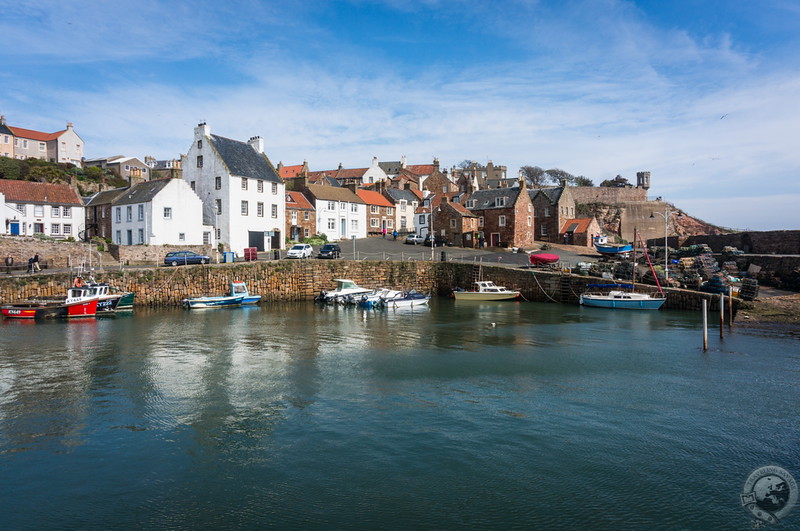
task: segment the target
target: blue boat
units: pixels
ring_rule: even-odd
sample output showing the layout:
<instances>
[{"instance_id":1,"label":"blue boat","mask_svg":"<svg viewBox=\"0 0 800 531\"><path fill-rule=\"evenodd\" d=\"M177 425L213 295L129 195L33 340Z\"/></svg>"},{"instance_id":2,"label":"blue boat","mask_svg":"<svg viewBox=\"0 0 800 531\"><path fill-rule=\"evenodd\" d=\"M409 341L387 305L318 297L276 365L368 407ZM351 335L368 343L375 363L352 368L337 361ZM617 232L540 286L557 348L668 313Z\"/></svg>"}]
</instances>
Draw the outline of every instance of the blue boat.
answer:
<instances>
[{"instance_id":1,"label":"blue boat","mask_svg":"<svg viewBox=\"0 0 800 531\"><path fill-rule=\"evenodd\" d=\"M241 304L244 305L249 305L258 304L261 299L261 295L256 295L250 294L245 282L235 281L231 282L230 289L230 296L237 296L242 295L243 297Z\"/></svg>"},{"instance_id":2,"label":"blue boat","mask_svg":"<svg viewBox=\"0 0 800 531\"><path fill-rule=\"evenodd\" d=\"M243 295L232 295L228 296L206 296L183 299L181 304L188 309L195 309L214 308L240 306L244 299Z\"/></svg>"},{"instance_id":3,"label":"blue boat","mask_svg":"<svg viewBox=\"0 0 800 531\"><path fill-rule=\"evenodd\" d=\"M613 289L607 292L585 292L580 295L580 304L585 306L618 309L630 309L659 310L666 300L666 296L658 294L642 293L630 291L624 291L620 289ZM589 284L586 289L599 288L622 288L633 289L633 285L629 284Z\"/></svg>"},{"instance_id":4,"label":"blue boat","mask_svg":"<svg viewBox=\"0 0 800 531\"><path fill-rule=\"evenodd\" d=\"M608 256L616 256L625 254L630 253L633 249L632 244L625 244L593 243L598 253Z\"/></svg>"}]
</instances>

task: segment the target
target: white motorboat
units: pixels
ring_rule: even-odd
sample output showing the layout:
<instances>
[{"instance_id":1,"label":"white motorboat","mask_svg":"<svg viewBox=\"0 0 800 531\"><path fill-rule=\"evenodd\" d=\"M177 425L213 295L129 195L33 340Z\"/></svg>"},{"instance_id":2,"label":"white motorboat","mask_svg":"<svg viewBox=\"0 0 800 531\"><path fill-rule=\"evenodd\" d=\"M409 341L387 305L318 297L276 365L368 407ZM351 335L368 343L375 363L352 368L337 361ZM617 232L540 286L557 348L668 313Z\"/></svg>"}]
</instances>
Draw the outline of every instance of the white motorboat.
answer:
<instances>
[{"instance_id":1,"label":"white motorboat","mask_svg":"<svg viewBox=\"0 0 800 531\"><path fill-rule=\"evenodd\" d=\"M475 289L471 291L457 290L453 290L453 295L456 300L491 301L508 300L513 300L520 297L520 292L517 290L510 290L503 286L497 286L491 281L477 281L475 284Z\"/></svg>"}]
</instances>

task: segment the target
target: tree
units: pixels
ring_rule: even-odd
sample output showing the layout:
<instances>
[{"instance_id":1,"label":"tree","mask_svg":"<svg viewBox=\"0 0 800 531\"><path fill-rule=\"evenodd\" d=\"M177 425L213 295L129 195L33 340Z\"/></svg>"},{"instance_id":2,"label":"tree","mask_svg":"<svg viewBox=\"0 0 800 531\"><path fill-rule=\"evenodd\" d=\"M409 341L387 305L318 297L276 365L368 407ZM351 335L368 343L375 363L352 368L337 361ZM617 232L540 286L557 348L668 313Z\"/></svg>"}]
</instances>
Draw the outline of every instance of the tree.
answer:
<instances>
[{"instance_id":1,"label":"tree","mask_svg":"<svg viewBox=\"0 0 800 531\"><path fill-rule=\"evenodd\" d=\"M621 187L619 188L631 186L628 180L624 178L620 175L618 175L613 179L608 179L601 182L599 186L602 187Z\"/></svg>"},{"instance_id":2,"label":"tree","mask_svg":"<svg viewBox=\"0 0 800 531\"><path fill-rule=\"evenodd\" d=\"M0 157L0 178L5 179L20 179L20 171L19 164L13 159L6 157Z\"/></svg>"},{"instance_id":3,"label":"tree","mask_svg":"<svg viewBox=\"0 0 800 531\"><path fill-rule=\"evenodd\" d=\"M474 164L475 164L475 161L468 159L466 159L462 161L456 166L462 169L466 169L470 167Z\"/></svg>"},{"instance_id":4,"label":"tree","mask_svg":"<svg viewBox=\"0 0 800 531\"><path fill-rule=\"evenodd\" d=\"M563 170L556 168L545 170L546 177L546 181L553 183L551 184L559 185L563 182L570 184L574 183L576 178L571 174Z\"/></svg>"},{"instance_id":5,"label":"tree","mask_svg":"<svg viewBox=\"0 0 800 531\"><path fill-rule=\"evenodd\" d=\"M593 181L591 179L587 178L584 176L576 176L574 182L574 186L583 187L593 187L594 185Z\"/></svg>"},{"instance_id":6,"label":"tree","mask_svg":"<svg viewBox=\"0 0 800 531\"><path fill-rule=\"evenodd\" d=\"M522 166L520 169L520 173L530 182L533 187L539 188L545 185L546 183L545 171L541 167L535 166Z\"/></svg>"}]
</instances>

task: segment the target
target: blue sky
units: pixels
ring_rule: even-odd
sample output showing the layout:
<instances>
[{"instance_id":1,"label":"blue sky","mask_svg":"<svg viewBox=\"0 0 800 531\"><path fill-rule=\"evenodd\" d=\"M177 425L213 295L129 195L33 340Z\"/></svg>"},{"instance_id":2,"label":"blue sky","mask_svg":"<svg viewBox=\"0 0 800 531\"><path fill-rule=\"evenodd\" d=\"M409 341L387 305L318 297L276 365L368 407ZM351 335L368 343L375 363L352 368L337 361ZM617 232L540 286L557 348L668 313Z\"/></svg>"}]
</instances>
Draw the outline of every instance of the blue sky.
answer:
<instances>
[{"instance_id":1,"label":"blue sky","mask_svg":"<svg viewBox=\"0 0 800 531\"><path fill-rule=\"evenodd\" d=\"M10 125L53 133L73 121L89 158L119 155L172 159L189 149L195 124L206 120L213 133L240 140L261 135L273 163L297 164L307 159L312 170L368 166L373 156L390 162L406 155L410 163L425 164L437 157L448 168L466 159L505 165L513 176L522 165L560 168L598 183L619 174L635 182L636 170L652 172L651 199L660 196L697 217L724 226L751 230L800 229L800 1L790 0L551 1L386 0L182 1L140 0L136 2L39 0L0 6L0 31L9 47L0 70L0 110Z\"/></svg>"}]
</instances>

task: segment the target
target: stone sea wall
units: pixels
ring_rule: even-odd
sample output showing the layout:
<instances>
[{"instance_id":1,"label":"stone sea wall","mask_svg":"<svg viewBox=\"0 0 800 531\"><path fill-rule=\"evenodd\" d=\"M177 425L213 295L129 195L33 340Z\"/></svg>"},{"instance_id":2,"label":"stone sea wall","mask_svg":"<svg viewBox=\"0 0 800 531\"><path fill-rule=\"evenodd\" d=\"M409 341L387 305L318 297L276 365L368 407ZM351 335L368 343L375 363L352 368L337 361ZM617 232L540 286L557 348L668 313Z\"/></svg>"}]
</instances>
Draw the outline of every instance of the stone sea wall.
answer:
<instances>
[{"instance_id":1,"label":"stone sea wall","mask_svg":"<svg viewBox=\"0 0 800 531\"><path fill-rule=\"evenodd\" d=\"M136 306L163 307L179 306L183 298L226 293L231 280L245 281L252 293L260 294L265 302L310 300L321 291L333 289L338 278L348 278L364 288L379 288L412 289L444 296L449 295L454 287L469 288L474 280L481 278L521 291L524 298L529 301L577 304L579 295L592 283L606 282L601 279L558 272L445 262L355 261L285 260L212 265L110 270L97 279L115 286L122 290L136 292ZM0 303L4 304L32 297L64 295L72 280L67 273L0 277ZM719 297L690 291L670 289L666 308L700 310L702 298L710 300L713 310ZM654 292L655 286L639 285L637 290Z\"/></svg>"}]
</instances>

